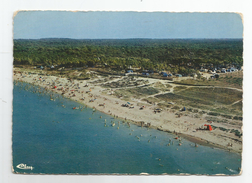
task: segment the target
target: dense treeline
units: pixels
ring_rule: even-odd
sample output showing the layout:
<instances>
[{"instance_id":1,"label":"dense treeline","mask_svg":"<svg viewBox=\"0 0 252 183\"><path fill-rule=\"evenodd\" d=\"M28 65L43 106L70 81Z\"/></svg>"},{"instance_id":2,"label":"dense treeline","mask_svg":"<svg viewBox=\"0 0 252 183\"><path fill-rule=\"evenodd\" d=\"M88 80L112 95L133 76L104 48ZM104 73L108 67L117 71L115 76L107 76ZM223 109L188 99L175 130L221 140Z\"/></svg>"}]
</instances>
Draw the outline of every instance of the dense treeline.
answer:
<instances>
[{"instance_id":1,"label":"dense treeline","mask_svg":"<svg viewBox=\"0 0 252 183\"><path fill-rule=\"evenodd\" d=\"M234 64L239 67L241 67L243 63L242 55L243 49L243 43L242 39L214 40L186 39L188 40L178 39L164 39L160 40L156 39L142 39L108 40L85 40L63 39L50 39L28 40L24 40L14 40L14 64L45 65L61 65L67 67L98 66L108 66L119 69L125 69L129 66L136 67L142 67L143 69L160 70L164 69L169 70L173 69L178 71L198 68L203 63L211 63L215 66L219 66L229 64Z\"/></svg>"}]
</instances>

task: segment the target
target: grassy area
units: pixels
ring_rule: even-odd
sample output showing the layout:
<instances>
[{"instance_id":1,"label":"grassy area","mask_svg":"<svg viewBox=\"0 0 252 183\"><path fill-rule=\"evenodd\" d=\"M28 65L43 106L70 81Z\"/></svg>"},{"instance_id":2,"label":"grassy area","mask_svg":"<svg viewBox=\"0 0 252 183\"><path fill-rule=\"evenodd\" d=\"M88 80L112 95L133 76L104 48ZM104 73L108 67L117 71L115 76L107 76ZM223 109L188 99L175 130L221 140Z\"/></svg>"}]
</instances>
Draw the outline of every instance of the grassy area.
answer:
<instances>
[{"instance_id":1,"label":"grassy area","mask_svg":"<svg viewBox=\"0 0 252 183\"><path fill-rule=\"evenodd\" d=\"M222 106L220 107L213 108L209 109L213 112L215 112L225 114L230 114L235 115L242 116L242 109L236 109L231 106L225 106L227 107ZM229 119L231 119L230 117Z\"/></svg>"},{"instance_id":2,"label":"grassy area","mask_svg":"<svg viewBox=\"0 0 252 183\"><path fill-rule=\"evenodd\" d=\"M128 89L128 91L130 91L132 93L142 95L151 95L159 93L159 90L155 88L151 87L139 87L132 89Z\"/></svg>"},{"instance_id":3,"label":"grassy area","mask_svg":"<svg viewBox=\"0 0 252 183\"><path fill-rule=\"evenodd\" d=\"M170 102L171 101L182 106L184 106L192 112L194 111L198 112L197 108L198 109L204 110L208 111L208 115L215 116L220 116L228 119L232 119L233 115L242 116L241 103L241 102L236 103L238 104L230 105L235 102L242 99L242 92L235 90L224 88L201 88L193 87L184 90L180 92L162 94L155 96L157 98L166 102ZM179 87L180 90L176 90L179 91L185 88ZM196 109L191 109L191 108L195 108Z\"/></svg>"},{"instance_id":4,"label":"grassy area","mask_svg":"<svg viewBox=\"0 0 252 183\"><path fill-rule=\"evenodd\" d=\"M171 108L172 106L172 105L164 103L158 103L158 106L161 108Z\"/></svg>"},{"instance_id":5,"label":"grassy area","mask_svg":"<svg viewBox=\"0 0 252 183\"><path fill-rule=\"evenodd\" d=\"M242 99L242 92L235 90L224 88L190 88L184 91L179 93L179 95L180 95L192 98L193 99L197 99L207 103L209 103L213 105L220 104L229 105L237 101Z\"/></svg>"},{"instance_id":6,"label":"grassy area","mask_svg":"<svg viewBox=\"0 0 252 183\"><path fill-rule=\"evenodd\" d=\"M232 129L227 129L223 127L219 127L212 125L213 130L214 129L218 129L226 132L233 133L240 138L243 134L238 130Z\"/></svg>"},{"instance_id":7,"label":"grassy area","mask_svg":"<svg viewBox=\"0 0 252 183\"><path fill-rule=\"evenodd\" d=\"M150 86L152 86L152 87L156 88L161 91L164 92L170 91L170 89L172 86L168 84L164 84L160 82L156 82Z\"/></svg>"},{"instance_id":8,"label":"grassy area","mask_svg":"<svg viewBox=\"0 0 252 183\"><path fill-rule=\"evenodd\" d=\"M177 86L175 87L174 87L173 91L174 93L178 92L187 88L186 86Z\"/></svg>"},{"instance_id":9,"label":"grassy area","mask_svg":"<svg viewBox=\"0 0 252 183\"><path fill-rule=\"evenodd\" d=\"M115 93L117 96L121 96L125 98L131 98L129 97L140 98L146 96L155 94L159 93L159 90L155 88L151 87L135 87L137 88L123 89L119 89L115 91Z\"/></svg>"},{"instance_id":10,"label":"grassy area","mask_svg":"<svg viewBox=\"0 0 252 183\"><path fill-rule=\"evenodd\" d=\"M153 87L160 88L170 88L173 87L169 84L164 84L160 82L155 82L153 85Z\"/></svg>"},{"instance_id":11,"label":"grassy area","mask_svg":"<svg viewBox=\"0 0 252 183\"><path fill-rule=\"evenodd\" d=\"M237 72L229 73L222 75L221 75L219 79L217 79L218 82L222 82L223 85L221 86L233 87L238 88L242 88L243 80L243 72L241 71Z\"/></svg>"},{"instance_id":12,"label":"grassy area","mask_svg":"<svg viewBox=\"0 0 252 183\"><path fill-rule=\"evenodd\" d=\"M111 82L104 84L102 84L103 87L108 88L115 88L130 87L136 87L140 85L146 85L148 84L148 80L136 79L133 77L127 77L120 79L121 80Z\"/></svg>"},{"instance_id":13,"label":"grassy area","mask_svg":"<svg viewBox=\"0 0 252 183\"><path fill-rule=\"evenodd\" d=\"M226 123L229 121L226 119L224 119L216 117L211 116L207 116L205 119L209 121L220 123Z\"/></svg>"},{"instance_id":14,"label":"grassy area","mask_svg":"<svg viewBox=\"0 0 252 183\"><path fill-rule=\"evenodd\" d=\"M238 110L242 111L243 105L242 101L239 102L231 106L232 108Z\"/></svg>"},{"instance_id":15,"label":"grassy area","mask_svg":"<svg viewBox=\"0 0 252 183\"><path fill-rule=\"evenodd\" d=\"M168 94L161 94L156 96L157 98L165 101L168 102L172 101L176 103L180 103L181 105L186 104L188 105L192 103L197 104L197 103L207 105L211 105L212 103L208 101L203 100L195 98L192 98L188 96L178 94L170 93L166 93Z\"/></svg>"},{"instance_id":16,"label":"grassy area","mask_svg":"<svg viewBox=\"0 0 252 183\"><path fill-rule=\"evenodd\" d=\"M206 80L205 78L197 79L198 80L190 79L186 80L176 81L173 83L181 84L199 86L199 85L204 86L216 86L227 87L231 87L235 88L242 89L243 76L243 72L241 71L236 72L223 74L222 75L221 73L219 78Z\"/></svg>"},{"instance_id":17,"label":"grassy area","mask_svg":"<svg viewBox=\"0 0 252 183\"><path fill-rule=\"evenodd\" d=\"M146 101L146 102L151 104L160 102L160 100L158 98L154 97L150 97L142 99L142 101Z\"/></svg>"},{"instance_id":18,"label":"grassy area","mask_svg":"<svg viewBox=\"0 0 252 183\"><path fill-rule=\"evenodd\" d=\"M200 86L218 86L218 84L215 79L211 79L207 80L207 79L203 77L200 79L189 79L178 81L174 81L174 83L179 84L185 85Z\"/></svg>"}]
</instances>

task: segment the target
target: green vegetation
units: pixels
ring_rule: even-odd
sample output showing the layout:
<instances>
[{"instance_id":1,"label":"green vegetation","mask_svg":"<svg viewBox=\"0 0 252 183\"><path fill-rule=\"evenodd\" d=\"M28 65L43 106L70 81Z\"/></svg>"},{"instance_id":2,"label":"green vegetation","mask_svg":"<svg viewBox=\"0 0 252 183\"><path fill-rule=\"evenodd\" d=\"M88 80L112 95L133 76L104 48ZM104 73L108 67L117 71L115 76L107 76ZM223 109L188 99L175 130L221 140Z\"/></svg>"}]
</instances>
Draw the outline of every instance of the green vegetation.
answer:
<instances>
[{"instance_id":1,"label":"green vegetation","mask_svg":"<svg viewBox=\"0 0 252 183\"><path fill-rule=\"evenodd\" d=\"M205 119L209 121L220 123L226 123L229 121L226 119L222 119L217 117L207 116Z\"/></svg>"},{"instance_id":2,"label":"green vegetation","mask_svg":"<svg viewBox=\"0 0 252 183\"><path fill-rule=\"evenodd\" d=\"M201 101L204 103L209 103L213 105L218 104L223 104L228 105L233 103L234 102L242 99L242 92L235 90L224 88L200 88L194 87L196 88L189 88L178 94L184 96Z\"/></svg>"},{"instance_id":3,"label":"green vegetation","mask_svg":"<svg viewBox=\"0 0 252 183\"><path fill-rule=\"evenodd\" d=\"M169 105L171 104L161 103L156 104L161 108L171 108L173 106Z\"/></svg>"},{"instance_id":4,"label":"green vegetation","mask_svg":"<svg viewBox=\"0 0 252 183\"><path fill-rule=\"evenodd\" d=\"M160 102L160 100L155 97L150 97L142 99L142 101L146 101L148 103L152 104L156 102Z\"/></svg>"},{"instance_id":5,"label":"green vegetation","mask_svg":"<svg viewBox=\"0 0 252 183\"><path fill-rule=\"evenodd\" d=\"M175 105L175 106L172 107L172 109L176 109L177 110L182 109L180 107Z\"/></svg>"},{"instance_id":6,"label":"green vegetation","mask_svg":"<svg viewBox=\"0 0 252 183\"><path fill-rule=\"evenodd\" d=\"M231 133L235 133L235 135L241 137L242 135L242 133L240 131L232 129L230 132Z\"/></svg>"},{"instance_id":7,"label":"green vegetation","mask_svg":"<svg viewBox=\"0 0 252 183\"><path fill-rule=\"evenodd\" d=\"M179 92L156 95L155 97L166 102L172 101L180 106L175 108L178 109L185 106L189 112L202 114L202 115L207 113L207 115L214 116L222 117L228 119L241 120L242 110L239 109L241 108L233 107L231 104L242 99L242 92L236 90L224 88L208 88L196 87L192 87ZM234 115L238 115L235 118Z\"/></svg>"},{"instance_id":8,"label":"green vegetation","mask_svg":"<svg viewBox=\"0 0 252 183\"><path fill-rule=\"evenodd\" d=\"M149 87L138 87L133 89L129 89L127 90L134 94L145 95L151 95L159 93L159 90L155 89L157 88Z\"/></svg>"},{"instance_id":9,"label":"green vegetation","mask_svg":"<svg viewBox=\"0 0 252 183\"><path fill-rule=\"evenodd\" d=\"M228 132L229 131L231 130L229 129L227 129L223 127L219 127L220 130Z\"/></svg>"},{"instance_id":10,"label":"green vegetation","mask_svg":"<svg viewBox=\"0 0 252 183\"><path fill-rule=\"evenodd\" d=\"M242 39L219 40L187 40L177 39L179 40L165 39L160 40L156 39L137 39L115 40L84 40L62 39L40 39L38 40L14 40L14 65L53 65L60 65L66 67L90 67L94 66L99 67L109 67L115 70L121 70L126 69L130 66L135 67L140 67L143 69L149 69L157 71L166 70L177 73L188 74L195 71L194 69L200 67L202 63L210 63L217 66L218 65L234 64L240 67L243 63L242 55L243 49L243 43Z\"/></svg>"},{"instance_id":11,"label":"green vegetation","mask_svg":"<svg viewBox=\"0 0 252 183\"><path fill-rule=\"evenodd\" d=\"M190 79L178 81L174 81L174 83L179 84L187 85L200 86L210 86L215 84L211 82L215 80L212 80L207 83L205 78L200 78L202 79L193 80L195 79Z\"/></svg>"},{"instance_id":12,"label":"green vegetation","mask_svg":"<svg viewBox=\"0 0 252 183\"><path fill-rule=\"evenodd\" d=\"M213 112L209 112L208 115L215 116L219 116L220 114L221 113Z\"/></svg>"},{"instance_id":13,"label":"green vegetation","mask_svg":"<svg viewBox=\"0 0 252 183\"><path fill-rule=\"evenodd\" d=\"M109 88L116 88L131 87L135 87L141 85L146 86L148 84L148 80L144 80L138 79L138 80L133 77L127 77L123 78L118 81L109 82L101 85L104 87Z\"/></svg>"},{"instance_id":14,"label":"green vegetation","mask_svg":"<svg viewBox=\"0 0 252 183\"><path fill-rule=\"evenodd\" d=\"M158 90L165 92L167 91L170 91L170 88L173 87L169 84L162 84L161 82L157 82L152 85L154 88L160 89Z\"/></svg>"},{"instance_id":15,"label":"green vegetation","mask_svg":"<svg viewBox=\"0 0 252 183\"><path fill-rule=\"evenodd\" d=\"M241 120L242 122L243 118L243 117L238 116L234 116L233 119L237 120Z\"/></svg>"},{"instance_id":16,"label":"green vegetation","mask_svg":"<svg viewBox=\"0 0 252 183\"><path fill-rule=\"evenodd\" d=\"M242 88L243 76L243 72L239 71L240 72L227 73L223 75L221 73L219 78L206 80L205 78L197 79L198 80L191 79L179 81L175 81L174 83L179 84L189 85L198 86L215 86L228 87L232 87L241 89Z\"/></svg>"},{"instance_id":17,"label":"green vegetation","mask_svg":"<svg viewBox=\"0 0 252 183\"><path fill-rule=\"evenodd\" d=\"M227 129L223 127L219 127L212 125L211 125L213 129L217 129L227 132L233 133L240 138L242 135L242 134L239 130L231 129Z\"/></svg>"},{"instance_id":18,"label":"green vegetation","mask_svg":"<svg viewBox=\"0 0 252 183\"><path fill-rule=\"evenodd\" d=\"M230 119L232 118L227 114L238 115L242 115L242 109L238 109L234 107L231 105L230 107L230 105L225 107L224 106L220 107L211 108L210 110L213 112L222 113L222 116Z\"/></svg>"},{"instance_id":19,"label":"green vegetation","mask_svg":"<svg viewBox=\"0 0 252 183\"><path fill-rule=\"evenodd\" d=\"M120 89L115 91L115 94L118 96L122 96L126 98L132 97L132 96L136 98L138 98L146 96L155 94L159 93L159 90L155 89L157 88L149 87L135 87L137 88L124 89Z\"/></svg>"},{"instance_id":20,"label":"green vegetation","mask_svg":"<svg viewBox=\"0 0 252 183\"><path fill-rule=\"evenodd\" d=\"M240 102L234 104L233 106L232 104L232 108L242 111L242 107L243 107L242 101L238 101Z\"/></svg>"},{"instance_id":21,"label":"green vegetation","mask_svg":"<svg viewBox=\"0 0 252 183\"><path fill-rule=\"evenodd\" d=\"M154 97L156 97L161 100L163 100L167 102L172 101L176 103L180 103L182 105L187 105L193 107L196 105L198 107L200 106L196 104L211 105L212 103L210 101L198 99L199 98L191 98L187 96L182 94L183 93L176 94L172 93L168 93L166 94L161 94Z\"/></svg>"},{"instance_id":22,"label":"green vegetation","mask_svg":"<svg viewBox=\"0 0 252 183\"><path fill-rule=\"evenodd\" d=\"M221 114L221 116L228 119L232 119L233 117L234 116L223 114Z\"/></svg>"},{"instance_id":23,"label":"green vegetation","mask_svg":"<svg viewBox=\"0 0 252 183\"><path fill-rule=\"evenodd\" d=\"M174 90L174 93L178 92L187 88L186 86L178 86L174 87L173 92Z\"/></svg>"}]
</instances>

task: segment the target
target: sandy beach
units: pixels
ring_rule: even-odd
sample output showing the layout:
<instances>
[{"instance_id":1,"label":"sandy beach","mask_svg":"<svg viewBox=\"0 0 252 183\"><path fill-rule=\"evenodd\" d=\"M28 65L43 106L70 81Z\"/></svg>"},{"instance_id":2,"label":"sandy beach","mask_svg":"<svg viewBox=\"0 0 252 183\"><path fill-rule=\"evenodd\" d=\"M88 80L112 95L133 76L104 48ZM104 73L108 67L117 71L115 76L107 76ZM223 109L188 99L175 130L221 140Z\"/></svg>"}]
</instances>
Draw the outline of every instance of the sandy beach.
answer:
<instances>
[{"instance_id":1,"label":"sandy beach","mask_svg":"<svg viewBox=\"0 0 252 183\"><path fill-rule=\"evenodd\" d=\"M173 110L168 109L164 109L160 112L155 109L159 108L154 102L152 104L136 98L131 98L131 100L126 101L114 95L114 89L101 86L101 83L95 82L102 78L100 77L88 80L70 80L66 78L53 76L40 75L37 73L30 73L22 71L18 68L14 68L14 74L13 79L16 81L21 81L40 86L53 91L73 100L84 104L91 108L94 108L102 112L138 125L141 126L153 128L171 133L174 133L181 137L186 138L191 141L200 145L206 145L240 153L242 152L242 137L239 137L234 134L217 129L211 131L207 130L199 130L199 128L204 128L204 124L208 124L227 128L240 130L240 126L241 126L229 123L217 123L206 120L204 116L200 118L196 118L190 113L186 113L187 115L178 116ZM149 83L163 82L164 83L168 81L146 78L140 78L143 80L148 80ZM114 82L128 76L122 76L106 82ZM130 107L123 107L122 105L126 104L128 102ZM243 123L240 121L236 122L242 124ZM173 91L172 87L169 92Z\"/></svg>"}]
</instances>

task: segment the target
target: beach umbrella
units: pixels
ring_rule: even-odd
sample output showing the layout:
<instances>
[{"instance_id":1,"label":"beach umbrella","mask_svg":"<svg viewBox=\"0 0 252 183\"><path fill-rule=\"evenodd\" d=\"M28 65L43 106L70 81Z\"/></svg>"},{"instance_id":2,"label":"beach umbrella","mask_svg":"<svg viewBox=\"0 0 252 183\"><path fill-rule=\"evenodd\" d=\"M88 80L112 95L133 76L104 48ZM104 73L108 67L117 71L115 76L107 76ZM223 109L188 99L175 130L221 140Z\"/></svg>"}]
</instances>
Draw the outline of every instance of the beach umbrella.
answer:
<instances>
[{"instance_id":1,"label":"beach umbrella","mask_svg":"<svg viewBox=\"0 0 252 183\"><path fill-rule=\"evenodd\" d=\"M55 85L54 88L57 88Z\"/></svg>"}]
</instances>

